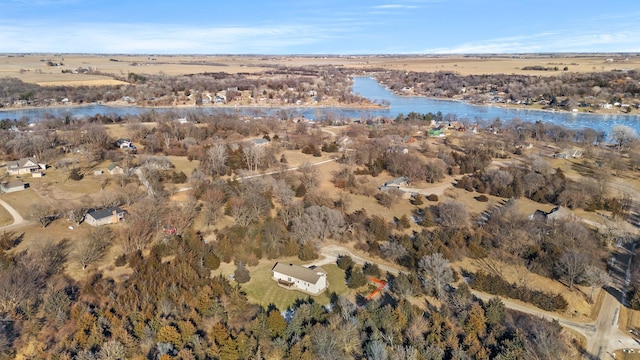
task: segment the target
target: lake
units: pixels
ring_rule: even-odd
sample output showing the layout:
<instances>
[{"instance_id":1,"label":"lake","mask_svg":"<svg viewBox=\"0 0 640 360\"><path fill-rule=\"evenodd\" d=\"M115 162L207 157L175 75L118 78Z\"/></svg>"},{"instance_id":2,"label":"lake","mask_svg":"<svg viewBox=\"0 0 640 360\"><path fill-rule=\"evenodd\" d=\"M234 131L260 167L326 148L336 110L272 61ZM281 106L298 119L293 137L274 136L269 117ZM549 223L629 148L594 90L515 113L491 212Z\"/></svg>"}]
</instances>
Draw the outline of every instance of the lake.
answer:
<instances>
[{"instance_id":1,"label":"lake","mask_svg":"<svg viewBox=\"0 0 640 360\"><path fill-rule=\"evenodd\" d=\"M152 111L160 112L172 111L184 116L190 112L217 113L238 113L251 115L263 113L271 114L282 110L291 116L302 116L312 119L327 117L338 119L367 119L380 116L395 118L398 114L440 112L444 115L453 114L459 119L467 119L473 122L477 119L490 122L497 118L506 121L516 118L526 122L541 122L561 125L575 129L588 127L609 133L612 126L620 124L628 126L640 133L640 117L636 115L621 115L556 112L475 105L471 105L460 101L441 100L418 96L410 97L395 95L371 77L354 77L353 92L369 99L380 103L384 101L390 104L389 108L372 109L368 110L345 108L254 108L239 107L235 108L148 108L133 106L106 106L97 104L75 107L42 108L0 111L0 119L18 119L25 117L32 121L40 121L48 114L58 117L69 116L75 118L87 117L98 114L137 115Z\"/></svg>"}]
</instances>

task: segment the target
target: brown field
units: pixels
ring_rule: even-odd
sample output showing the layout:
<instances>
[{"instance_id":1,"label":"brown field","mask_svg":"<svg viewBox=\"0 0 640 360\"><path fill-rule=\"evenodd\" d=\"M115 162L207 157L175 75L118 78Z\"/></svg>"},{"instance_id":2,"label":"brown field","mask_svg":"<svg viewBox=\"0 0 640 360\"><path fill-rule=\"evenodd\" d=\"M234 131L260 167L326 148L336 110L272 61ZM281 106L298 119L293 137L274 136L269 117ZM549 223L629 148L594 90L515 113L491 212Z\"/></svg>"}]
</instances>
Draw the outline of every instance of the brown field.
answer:
<instances>
[{"instance_id":1,"label":"brown field","mask_svg":"<svg viewBox=\"0 0 640 360\"><path fill-rule=\"evenodd\" d=\"M107 75L61 74L62 69L73 70L80 68L91 68L92 70L125 78L129 73L177 75L210 72L243 73L260 73L277 65L292 66L323 65L361 69L365 71L372 69L382 69L426 72L449 71L463 75L504 73L509 74L558 75L565 66L572 72L610 71L616 69L640 69L640 57L623 55L595 54L551 56L532 55L450 56L267 56L234 56L178 55L174 56L114 55L39 54L35 55L0 55L0 77L16 77L26 82L39 84L44 86L63 85L116 85L122 83ZM521 70L527 66L558 67L559 71L535 71ZM48 61L64 64L61 66L47 66Z\"/></svg>"},{"instance_id":2,"label":"brown field","mask_svg":"<svg viewBox=\"0 0 640 360\"><path fill-rule=\"evenodd\" d=\"M2 195L2 199L15 209L25 220L32 220L32 216L34 208L39 204L43 202L43 199L36 192L33 187L32 187L23 191L12 193Z\"/></svg>"},{"instance_id":3,"label":"brown field","mask_svg":"<svg viewBox=\"0 0 640 360\"><path fill-rule=\"evenodd\" d=\"M2 207L0 207L0 226L2 226L9 225L13 223L13 217ZM5 197L0 197L0 199L3 199Z\"/></svg>"}]
</instances>

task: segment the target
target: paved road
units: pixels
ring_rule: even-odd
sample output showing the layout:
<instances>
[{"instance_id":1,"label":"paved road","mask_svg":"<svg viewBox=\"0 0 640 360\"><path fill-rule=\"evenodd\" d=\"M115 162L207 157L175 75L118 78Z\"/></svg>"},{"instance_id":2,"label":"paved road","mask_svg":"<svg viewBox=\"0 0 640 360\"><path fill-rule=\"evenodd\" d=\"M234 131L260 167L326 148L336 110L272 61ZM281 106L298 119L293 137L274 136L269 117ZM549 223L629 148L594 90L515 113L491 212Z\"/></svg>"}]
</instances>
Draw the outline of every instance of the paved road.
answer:
<instances>
[{"instance_id":1,"label":"paved road","mask_svg":"<svg viewBox=\"0 0 640 360\"><path fill-rule=\"evenodd\" d=\"M10 214L13 218L13 223L5 226L0 227L0 231L7 231L22 227L31 223L24 219L16 210L3 200L0 200L0 206L4 207Z\"/></svg>"},{"instance_id":2,"label":"paved road","mask_svg":"<svg viewBox=\"0 0 640 360\"><path fill-rule=\"evenodd\" d=\"M434 194L439 196L443 195L445 190L449 188L453 187L454 182L449 182L442 184L431 187L420 188L402 187L398 189L406 193L415 193L423 195L429 195Z\"/></svg>"},{"instance_id":3,"label":"paved road","mask_svg":"<svg viewBox=\"0 0 640 360\"><path fill-rule=\"evenodd\" d=\"M638 349L640 344L635 339L618 328L618 320L621 304L614 296L607 292L604 299L596 321L587 323L569 320L554 313L549 312L510 299L500 298L507 308L543 318L549 320L556 320L564 327L584 336L587 341L587 359L605 359L607 353L611 353L617 349L630 348ZM343 247L335 245L329 245L321 248L319 253L324 257L312 263L319 266L336 262L339 255L349 255L357 264L372 263L377 263L381 270L396 274L402 271L398 268L378 263L374 260L358 255ZM472 290L473 294L480 299L487 301L496 296Z\"/></svg>"}]
</instances>

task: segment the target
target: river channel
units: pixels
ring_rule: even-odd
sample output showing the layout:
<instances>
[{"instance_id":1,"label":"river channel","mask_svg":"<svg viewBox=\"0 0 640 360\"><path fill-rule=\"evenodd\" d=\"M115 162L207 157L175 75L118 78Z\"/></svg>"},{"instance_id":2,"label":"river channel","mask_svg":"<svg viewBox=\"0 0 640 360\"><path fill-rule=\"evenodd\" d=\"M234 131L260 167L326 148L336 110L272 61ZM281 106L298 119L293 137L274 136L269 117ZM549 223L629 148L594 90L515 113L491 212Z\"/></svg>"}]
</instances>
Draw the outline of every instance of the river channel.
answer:
<instances>
[{"instance_id":1,"label":"river channel","mask_svg":"<svg viewBox=\"0 0 640 360\"><path fill-rule=\"evenodd\" d=\"M465 119L471 122L481 121L490 122L498 118L505 121L517 118L526 122L541 122L560 125L575 129L588 127L608 133L614 125L626 125L640 133L640 115L620 115L558 112L509 108L494 106L471 105L460 101L441 100L419 96L410 97L395 95L371 77L354 77L353 92L379 103L387 103L390 107L377 109L325 108L310 107L288 108L205 107L199 108L149 108L134 106L107 106L98 104L70 107L16 109L0 111L0 119L20 119L25 117L32 122L38 121L48 116L81 118L98 114L137 115L152 111L158 112L172 111L184 116L192 112L214 113L225 112L237 112L250 115L257 115L261 113L273 113L284 110L289 116L303 116L310 119L318 119L327 117L335 119L366 119L380 117L395 118L398 114L440 112L444 115L454 115L459 119Z\"/></svg>"}]
</instances>

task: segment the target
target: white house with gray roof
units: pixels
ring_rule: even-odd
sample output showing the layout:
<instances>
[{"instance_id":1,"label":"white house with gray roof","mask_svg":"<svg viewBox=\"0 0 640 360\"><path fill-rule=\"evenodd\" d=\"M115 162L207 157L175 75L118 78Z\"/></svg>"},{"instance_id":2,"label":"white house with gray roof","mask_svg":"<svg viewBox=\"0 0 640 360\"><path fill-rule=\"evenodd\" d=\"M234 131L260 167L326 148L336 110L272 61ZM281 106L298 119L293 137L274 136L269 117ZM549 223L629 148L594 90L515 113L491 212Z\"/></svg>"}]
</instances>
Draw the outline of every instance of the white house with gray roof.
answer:
<instances>
[{"instance_id":1,"label":"white house with gray roof","mask_svg":"<svg viewBox=\"0 0 640 360\"><path fill-rule=\"evenodd\" d=\"M117 207L112 207L103 209L95 210L91 210L87 213L85 217L85 221L89 224L95 227L110 224L116 223L124 220L124 211Z\"/></svg>"},{"instance_id":2,"label":"white house with gray roof","mask_svg":"<svg viewBox=\"0 0 640 360\"><path fill-rule=\"evenodd\" d=\"M291 289L300 290L315 295L319 294L325 290L328 286L327 275L326 271L320 267L309 268L298 265L282 263L276 263L272 269L273 275L273 279L277 281L279 285Z\"/></svg>"}]
</instances>

